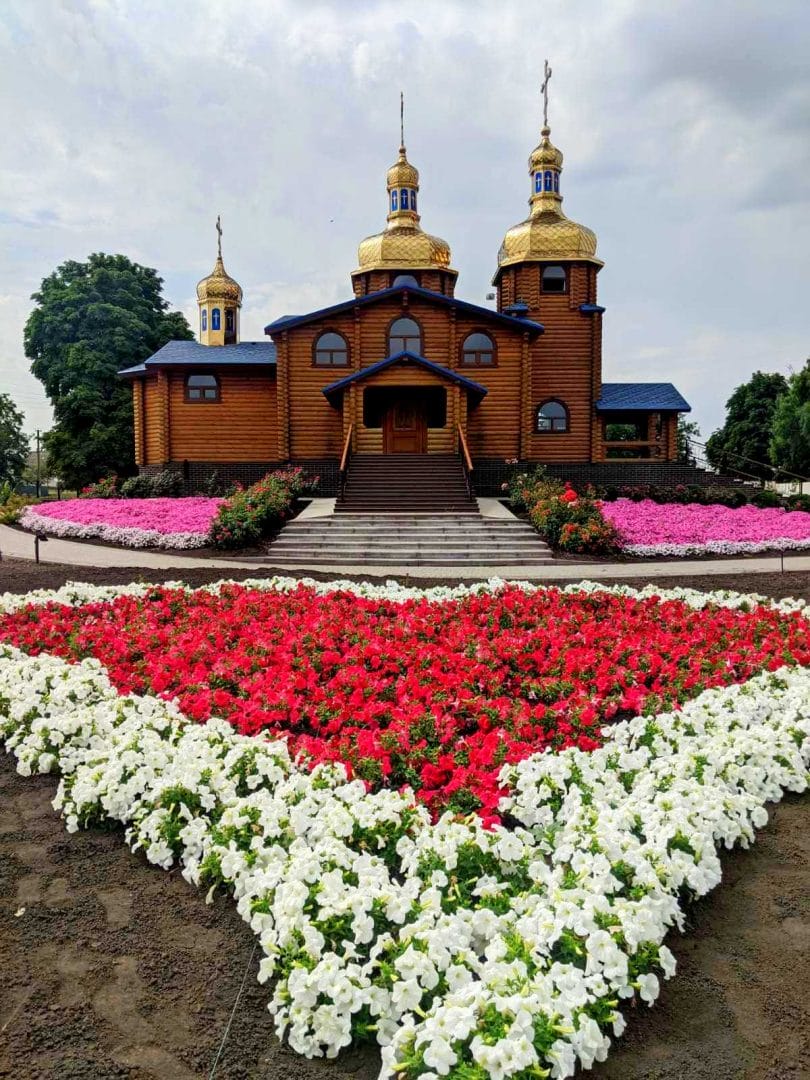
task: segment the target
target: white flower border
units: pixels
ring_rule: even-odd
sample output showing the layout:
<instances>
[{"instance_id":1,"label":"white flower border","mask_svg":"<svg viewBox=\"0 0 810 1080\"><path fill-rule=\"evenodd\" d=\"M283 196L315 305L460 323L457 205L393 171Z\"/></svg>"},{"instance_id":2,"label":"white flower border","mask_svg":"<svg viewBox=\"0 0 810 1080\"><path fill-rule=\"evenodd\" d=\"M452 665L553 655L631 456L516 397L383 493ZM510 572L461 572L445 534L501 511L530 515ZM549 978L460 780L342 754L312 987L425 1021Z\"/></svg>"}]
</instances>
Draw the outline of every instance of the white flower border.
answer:
<instances>
[{"instance_id":1,"label":"white flower border","mask_svg":"<svg viewBox=\"0 0 810 1080\"><path fill-rule=\"evenodd\" d=\"M722 555L747 554L774 552L801 551L810 549L810 537L804 539L786 538L777 538L760 541L734 541L718 540L701 543L677 544L673 543L639 544L622 543L622 553L636 556L649 557L671 556L682 557L693 555L717 554Z\"/></svg>"},{"instance_id":2,"label":"white flower border","mask_svg":"<svg viewBox=\"0 0 810 1080\"><path fill-rule=\"evenodd\" d=\"M189 723L174 704L152 697L120 697L95 659L72 665L49 655L34 658L0 645L0 734L22 773L59 771L62 777L55 801L71 831L104 818L124 823L128 842L161 867L180 863L189 882L230 888L263 949L260 979L276 978L271 1006L278 1032L301 1054L334 1056L358 1035L374 1034L383 1046L383 1076L427 1080L442 1076L501 1080L506 1077L564 1077L603 1058L623 1023L617 1002L637 995L651 1004L659 992L659 974L672 975L675 961L663 941L670 926L681 925L684 897L705 894L721 880L716 845L749 844L768 817L763 804L807 787L810 758L810 669L787 669L755 677L745 684L704 692L680 711L614 725L601 749L536 755L504 771L512 793L502 804L517 826L484 831L475 817L459 822L447 814L435 825L404 793L369 793L338 766L304 772L290 760L285 743L240 736L226 722ZM102 587L70 585L55 592L0 599L6 610L30 601L79 603L147 592L151 586ZM712 601L742 608L757 601L755 597L646 589L645 595L678 596L698 608ZM349 587L365 595L403 598L419 590L337 582L314 585L320 592ZM469 588L427 590L433 599L496 586L495 582ZM291 588L299 583L277 578L258 587ZM782 601L779 610L801 610L802 602Z\"/></svg>"},{"instance_id":3,"label":"white flower border","mask_svg":"<svg viewBox=\"0 0 810 1080\"><path fill-rule=\"evenodd\" d=\"M174 550L178 549L185 550L203 547L209 543L208 532L180 532L166 533L151 529L111 525L103 522L81 523L51 517L37 512L35 507L25 507L19 519L19 526L33 532L44 532L49 535L62 538L99 539L118 545L131 548L157 547Z\"/></svg>"}]
</instances>

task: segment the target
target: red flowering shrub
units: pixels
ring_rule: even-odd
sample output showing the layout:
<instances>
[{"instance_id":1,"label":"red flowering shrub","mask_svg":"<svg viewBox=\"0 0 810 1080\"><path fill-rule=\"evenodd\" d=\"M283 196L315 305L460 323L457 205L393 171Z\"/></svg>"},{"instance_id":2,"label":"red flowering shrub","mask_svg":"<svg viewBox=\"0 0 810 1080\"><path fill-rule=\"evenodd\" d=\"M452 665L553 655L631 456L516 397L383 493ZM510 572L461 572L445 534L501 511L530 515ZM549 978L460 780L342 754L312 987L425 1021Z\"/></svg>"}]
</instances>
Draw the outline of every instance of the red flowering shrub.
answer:
<instances>
[{"instance_id":1,"label":"red flowering shrub","mask_svg":"<svg viewBox=\"0 0 810 1080\"><path fill-rule=\"evenodd\" d=\"M0 638L32 653L48 652L70 659L97 656L120 691L176 697L187 716L202 721L215 714L229 720L242 733L287 736L292 749L313 761L341 760L372 786L409 784L430 808L477 812L494 821L501 791L497 778L500 766L543 749L597 746L602 724L638 712L650 714L678 705L708 687L744 681L758 671L792 663L810 664L810 633L805 619L763 607L750 612L710 607L698 612L681 602L545 590L528 593L513 588L444 602L370 600L351 593L316 594L303 586L290 593L256 591L232 583L215 594L156 588L144 598L123 597L78 608L61 606L31 607L0 618Z\"/></svg>"},{"instance_id":2,"label":"red flowering shrub","mask_svg":"<svg viewBox=\"0 0 810 1080\"><path fill-rule=\"evenodd\" d=\"M301 467L269 472L261 480L244 490L239 489L229 498L222 503L212 524L210 535L213 546L221 549L238 548L254 544L280 527L291 514L293 505L297 497L317 485L318 478L306 478Z\"/></svg>"}]
</instances>

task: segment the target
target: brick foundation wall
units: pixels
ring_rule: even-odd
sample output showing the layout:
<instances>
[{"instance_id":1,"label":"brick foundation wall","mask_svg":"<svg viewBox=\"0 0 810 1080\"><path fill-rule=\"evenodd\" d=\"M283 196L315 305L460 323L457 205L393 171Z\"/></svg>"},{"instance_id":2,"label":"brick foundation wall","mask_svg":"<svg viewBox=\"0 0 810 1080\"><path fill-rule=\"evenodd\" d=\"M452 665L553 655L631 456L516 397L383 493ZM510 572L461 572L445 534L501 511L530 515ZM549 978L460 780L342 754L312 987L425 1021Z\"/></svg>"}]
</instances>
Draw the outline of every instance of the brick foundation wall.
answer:
<instances>
[{"instance_id":1,"label":"brick foundation wall","mask_svg":"<svg viewBox=\"0 0 810 1080\"><path fill-rule=\"evenodd\" d=\"M608 462L594 463L558 463L545 465L547 476L578 483L611 484L632 484L689 485L729 487L740 486L750 489L750 485L730 477L716 475L699 468L678 463L636 461ZM498 497L503 495L502 485L509 482L515 474L532 470L534 463L509 463L499 460L475 460L474 464L473 481L476 494L483 496Z\"/></svg>"}]
</instances>

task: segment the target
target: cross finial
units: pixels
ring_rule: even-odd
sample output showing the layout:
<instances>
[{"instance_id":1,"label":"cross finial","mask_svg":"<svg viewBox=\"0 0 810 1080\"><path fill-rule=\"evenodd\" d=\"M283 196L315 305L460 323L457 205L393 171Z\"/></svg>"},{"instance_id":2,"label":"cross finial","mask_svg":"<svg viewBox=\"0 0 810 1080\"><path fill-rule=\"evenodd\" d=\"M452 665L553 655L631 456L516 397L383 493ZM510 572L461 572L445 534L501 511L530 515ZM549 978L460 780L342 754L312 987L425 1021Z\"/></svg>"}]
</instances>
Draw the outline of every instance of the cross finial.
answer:
<instances>
[{"instance_id":1,"label":"cross finial","mask_svg":"<svg viewBox=\"0 0 810 1080\"><path fill-rule=\"evenodd\" d=\"M543 95L543 113L544 127L548 127L548 85L552 74L552 70L546 58L544 65L544 79L541 85L541 91Z\"/></svg>"},{"instance_id":2,"label":"cross finial","mask_svg":"<svg viewBox=\"0 0 810 1080\"><path fill-rule=\"evenodd\" d=\"M400 120L401 132L400 149L404 152L405 148L404 137L404 92L401 91L400 96Z\"/></svg>"},{"instance_id":3,"label":"cross finial","mask_svg":"<svg viewBox=\"0 0 810 1080\"><path fill-rule=\"evenodd\" d=\"M218 256L221 260L222 255L221 244L222 231L220 215L218 214L216 222L216 229L218 236Z\"/></svg>"}]
</instances>

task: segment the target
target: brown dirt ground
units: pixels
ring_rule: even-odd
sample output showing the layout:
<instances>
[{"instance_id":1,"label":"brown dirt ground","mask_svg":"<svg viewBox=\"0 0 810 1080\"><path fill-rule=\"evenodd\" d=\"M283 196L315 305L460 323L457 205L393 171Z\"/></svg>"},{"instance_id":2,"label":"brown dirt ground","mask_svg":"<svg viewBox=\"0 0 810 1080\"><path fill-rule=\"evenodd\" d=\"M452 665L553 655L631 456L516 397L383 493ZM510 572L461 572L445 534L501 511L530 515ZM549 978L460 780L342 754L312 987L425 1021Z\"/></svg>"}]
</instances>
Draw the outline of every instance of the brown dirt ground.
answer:
<instances>
[{"instance_id":1,"label":"brown dirt ground","mask_svg":"<svg viewBox=\"0 0 810 1080\"><path fill-rule=\"evenodd\" d=\"M211 906L176 873L155 869L125 847L120 831L91 830L70 836L50 805L56 786L53 777L18 778L10 758L0 755L0 1078L11 1080L204 1080L210 1073L253 948L253 938L229 899L219 896ZM776 807L753 849L724 855L724 884L690 910L687 935L671 935L679 969L654 1008L631 1009L628 1030L607 1062L589 1073L596 1080L806 1080L810 1075L810 835L807 825L810 797L788 797ZM347 1053L337 1062L306 1062L278 1044L266 1006L269 991L255 980L258 958L254 956L214 1080L372 1080L379 1067L378 1055L368 1048ZM140 570L98 570L3 562L0 566L0 591L25 591L77 579L108 583L139 580ZM678 579L692 586L810 597L810 573ZM192 571L182 574L193 585L220 578L219 571Z\"/></svg>"}]
</instances>

